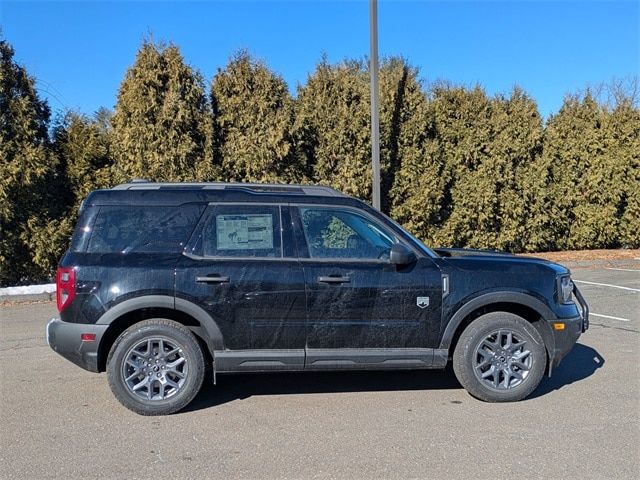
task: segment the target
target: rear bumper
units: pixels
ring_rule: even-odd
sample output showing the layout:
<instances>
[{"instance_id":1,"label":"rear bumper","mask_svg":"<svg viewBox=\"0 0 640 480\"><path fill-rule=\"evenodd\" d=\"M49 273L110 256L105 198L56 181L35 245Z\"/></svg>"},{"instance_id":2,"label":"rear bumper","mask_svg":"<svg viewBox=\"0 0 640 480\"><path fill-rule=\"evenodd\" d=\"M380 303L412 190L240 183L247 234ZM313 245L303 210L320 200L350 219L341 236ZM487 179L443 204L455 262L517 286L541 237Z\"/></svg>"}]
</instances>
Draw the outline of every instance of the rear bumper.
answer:
<instances>
[{"instance_id":1,"label":"rear bumper","mask_svg":"<svg viewBox=\"0 0 640 480\"><path fill-rule=\"evenodd\" d=\"M93 325L68 323L56 318L49 321L46 327L46 337L48 345L56 352L73 363L87 370L94 372L98 372L98 348L103 335L109 325ZM85 341L81 340L81 334L88 334L95 334L95 339L92 341Z\"/></svg>"}]
</instances>

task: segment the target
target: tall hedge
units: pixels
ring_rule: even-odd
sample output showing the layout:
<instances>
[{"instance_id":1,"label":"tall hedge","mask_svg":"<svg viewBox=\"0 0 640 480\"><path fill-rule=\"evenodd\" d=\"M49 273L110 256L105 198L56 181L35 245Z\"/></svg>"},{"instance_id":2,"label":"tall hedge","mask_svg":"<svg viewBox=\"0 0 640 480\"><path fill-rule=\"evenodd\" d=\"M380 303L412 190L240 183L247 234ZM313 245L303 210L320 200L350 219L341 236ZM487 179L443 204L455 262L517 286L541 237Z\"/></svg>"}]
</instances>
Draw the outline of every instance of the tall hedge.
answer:
<instances>
[{"instance_id":1,"label":"tall hedge","mask_svg":"<svg viewBox=\"0 0 640 480\"><path fill-rule=\"evenodd\" d=\"M625 145L618 136L622 133L616 124L614 117L607 108L599 104L591 94L580 97L576 95L567 97L560 111L550 119L545 132L544 154L550 173L549 193L553 195L552 228L556 233L555 246L561 249L571 249L617 247L621 245L620 222L625 210L627 182L634 186L633 178L629 169L631 162L629 145Z\"/></svg>"},{"instance_id":2,"label":"tall hedge","mask_svg":"<svg viewBox=\"0 0 640 480\"><path fill-rule=\"evenodd\" d=\"M267 68L265 64L253 58L246 52L241 51L230 59L229 63L215 75L211 87L212 118L215 126L213 142L216 154L214 158L220 178L229 181L266 182L283 182L288 183L301 180L304 174L303 168L294 154L291 132L293 119L293 101L283 79Z\"/></svg>"},{"instance_id":3,"label":"tall hedge","mask_svg":"<svg viewBox=\"0 0 640 480\"><path fill-rule=\"evenodd\" d=\"M613 111L611 120L613 133L612 146L623 177L622 186L622 193L616 214L619 215L619 235L616 242L623 247L640 247L640 108L627 96L619 101Z\"/></svg>"},{"instance_id":4,"label":"tall hedge","mask_svg":"<svg viewBox=\"0 0 640 480\"><path fill-rule=\"evenodd\" d=\"M111 187L114 183L111 169L112 163L110 152L110 129L100 114L93 118L70 111L53 126L51 150L58 162L56 180L49 185L47 191L47 202L55 207L55 215L38 225L31 240L37 254L51 271L68 247L69 240L76 222L81 202L92 190Z\"/></svg>"},{"instance_id":5,"label":"tall hedge","mask_svg":"<svg viewBox=\"0 0 640 480\"><path fill-rule=\"evenodd\" d=\"M300 153L310 173L311 181L332 186L348 194L367 199L371 197L370 130L369 95L367 74L362 62L356 61L343 62L332 66L324 58L309 77L305 85L299 87L296 105L295 130Z\"/></svg>"},{"instance_id":6,"label":"tall hedge","mask_svg":"<svg viewBox=\"0 0 640 480\"><path fill-rule=\"evenodd\" d=\"M299 154L310 173L312 181L333 186L344 192L367 200L371 199L371 188L370 81L368 65L361 61L345 61L332 65L324 57L309 77L307 83L298 89L294 130ZM426 100L418 75L418 71L400 57L392 57L383 61L380 67L379 83L380 87L380 147L382 207L385 212L390 210L390 193L402 156L415 154L414 144L423 134L421 113Z\"/></svg>"},{"instance_id":7,"label":"tall hedge","mask_svg":"<svg viewBox=\"0 0 640 480\"><path fill-rule=\"evenodd\" d=\"M13 284L44 276L49 272L51 266L37 252L32 241L36 229L49 220L47 204L44 200L49 182L56 176L57 160L50 152L47 128L51 117L47 103L40 98L36 90L35 81L27 72L25 68L15 62L13 49L7 41L0 39L0 285Z\"/></svg>"},{"instance_id":8,"label":"tall hedge","mask_svg":"<svg viewBox=\"0 0 640 480\"><path fill-rule=\"evenodd\" d=\"M91 117L79 112L63 112L52 125L48 104L38 97L35 81L14 59L13 48L0 39L0 286L47 280L67 246L81 200L92 190L137 177L175 181L214 180L323 183L369 201L371 192L369 71L366 62L353 59L331 64L324 57L293 97L282 77L245 52L238 52L212 79L208 96L201 75L183 59L177 46L144 41L120 87L114 113L103 108ZM380 119L382 183L382 208L429 245L503 249L516 252L560 249L640 247L640 110L637 89L616 87L609 99L589 91L568 95L559 111L543 122L534 100L518 87L508 94L489 95L480 87L463 87L441 82L424 86L419 71L401 57L383 60L380 70Z\"/></svg>"},{"instance_id":9,"label":"tall hedge","mask_svg":"<svg viewBox=\"0 0 640 480\"><path fill-rule=\"evenodd\" d=\"M176 45L166 45L145 41L138 52L134 64L127 72L119 90L113 120L113 136L114 174L118 180L123 181L133 178L151 178L156 180L191 181L210 178L213 174L211 158L208 158L207 141L211 134L208 104L202 76L186 63Z\"/></svg>"},{"instance_id":10,"label":"tall hedge","mask_svg":"<svg viewBox=\"0 0 640 480\"><path fill-rule=\"evenodd\" d=\"M382 210L386 213L390 212L393 203L392 192L398 172L402 164L420 161L424 154L423 148L429 130L428 123L428 103L417 68L413 67L402 57L392 57L384 60L381 65L379 78L380 86L380 137ZM423 181L431 172L422 172L420 177Z\"/></svg>"},{"instance_id":11,"label":"tall hedge","mask_svg":"<svg viewBox=\"0 0 640 480\"><path fill-rule=\"evenodd\" d=\"M103 188L109 188L115 183L112 170L113 161L111 153L111 128L108 114L103 110L93 117L75 112L69 112L55 126L53 132L53 147L62 165L65 178L65 189L69 190L72 195L70 205L73 209L77 209L84 198L93 190Z\"/></svg>"}]
</instances>

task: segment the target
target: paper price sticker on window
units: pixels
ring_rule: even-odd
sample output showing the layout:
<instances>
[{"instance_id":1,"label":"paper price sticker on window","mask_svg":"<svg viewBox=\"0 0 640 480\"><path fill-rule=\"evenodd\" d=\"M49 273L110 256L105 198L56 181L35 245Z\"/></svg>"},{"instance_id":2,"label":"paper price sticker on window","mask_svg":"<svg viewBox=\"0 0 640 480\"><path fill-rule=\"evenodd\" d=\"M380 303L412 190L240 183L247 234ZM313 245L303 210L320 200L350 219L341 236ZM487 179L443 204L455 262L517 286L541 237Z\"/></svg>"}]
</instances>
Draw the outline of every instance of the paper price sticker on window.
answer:
<instances>
[{"instance_id":1,"label":"paper price sticker on window","mask_svg":"<svg viewBox=\"0 0 640 480\"><path fill-rule=\"evenodd\" d=\"M220 215L216 216L217 237L217 248L223 250L256 249L269 249L273 248L273 220L271 214L248 214L246 215Z\"/></svg>"}]
</instances>

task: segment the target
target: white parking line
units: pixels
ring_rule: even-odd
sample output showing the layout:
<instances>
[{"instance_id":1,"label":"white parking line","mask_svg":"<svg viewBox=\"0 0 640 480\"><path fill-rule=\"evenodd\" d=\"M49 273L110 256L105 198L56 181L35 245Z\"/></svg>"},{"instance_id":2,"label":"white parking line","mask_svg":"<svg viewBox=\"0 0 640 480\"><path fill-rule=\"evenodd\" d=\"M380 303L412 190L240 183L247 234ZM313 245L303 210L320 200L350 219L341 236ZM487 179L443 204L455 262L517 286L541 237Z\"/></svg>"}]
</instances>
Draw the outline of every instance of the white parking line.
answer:
<instances>
[{"instance_id":1,"label":"white parking line","mask_svg":"<svg viewBox=\"0 0 640 480\"><path fill-rule=\"evenodd\" d=\"M640 293L640 289L638 289L627 287L608 284L576 280L572 280L576 283L579 283L591 285L601 286L620 289L636 292Z\"/></svg>"},{"instance_id":2,"label":"white parking line","mask_svg":"<svg viewBox=\"0 0 640 480\"><path fill-rule=\"evenodd\" d=\"M610 270L621 271L636 272L640 272L640 269L634 269L616 268L610 268L608 267L605 269Z\"/></svg>"},{"instance_id":3,"label":"white parking line","mask_svg":"<svg viewBox=\"0 0 640 480\"><path fill-rule=\"evenodd\" d=\"M603 318L621 321L625 322L629 322L631 320L627 319L613 316L604 315L591 312L590 311L590 316L602 317Z\"/></svg>"}]
</instances>

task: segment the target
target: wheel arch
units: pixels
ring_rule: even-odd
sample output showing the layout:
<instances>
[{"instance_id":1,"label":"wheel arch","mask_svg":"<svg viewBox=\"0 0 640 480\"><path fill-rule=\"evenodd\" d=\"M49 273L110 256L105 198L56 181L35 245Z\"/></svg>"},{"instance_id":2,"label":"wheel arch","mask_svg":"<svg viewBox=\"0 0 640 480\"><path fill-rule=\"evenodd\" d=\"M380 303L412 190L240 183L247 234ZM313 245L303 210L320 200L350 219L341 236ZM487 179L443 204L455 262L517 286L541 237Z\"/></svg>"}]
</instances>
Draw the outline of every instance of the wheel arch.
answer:
<instances>
[{"instance_id":1,"label":"wheel arch","mask_svg":"<svg viewBox=\"0 0 640 480\"><path fill-rule=\"evenodd\" d=\"M554 338L549 321L557 317L552 310L542 301L528 294L519 292L494 292L477 297L466 303L453 314L444 331L439 348L446 350L451 355L457 344L459 337L469 324L481 316L487 313L503 311L517 315L532 324L538 331L543 339L548 357L554 350Z\"/></svg>"},{"instance_id":2,"label":"wheel arch","mask_svg":"<svg viewBox=\"0 0 640 480\"><path fill-rule=\"evenodd\" d=\"M97 361L98 371L102 372L106 370L106 364L109 352L114 343L121 333L131 326L141 321L153 318L163 318L175 321L189 328L196 337L203 348L203 352L212 362L214 350L223 350L223 339L218 325L203 309L189 301L168 296L154 295L134 298L120 303L109 310L96 323L109 325L100 342Z\"/></svg>"}]
</instances>

